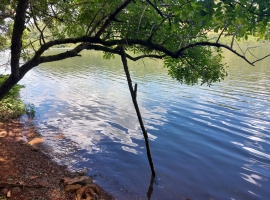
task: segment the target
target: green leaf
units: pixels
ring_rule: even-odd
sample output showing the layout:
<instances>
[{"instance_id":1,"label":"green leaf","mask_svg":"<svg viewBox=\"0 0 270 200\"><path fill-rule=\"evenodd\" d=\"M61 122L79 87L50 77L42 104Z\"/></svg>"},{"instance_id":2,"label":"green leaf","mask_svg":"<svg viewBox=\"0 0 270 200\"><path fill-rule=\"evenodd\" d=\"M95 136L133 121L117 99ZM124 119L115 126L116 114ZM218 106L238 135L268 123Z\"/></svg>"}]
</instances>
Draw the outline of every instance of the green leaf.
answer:
<instances>
[{"instance_id":1,"label":"green leaf","mask_svg":"<svg viewBox=\"0 0 270 200\"><path fill-rule=\"evenodd\" d=\"M208 13L206 11L202 10L200 10L200 16L202 16L202 17L207 15Z\"/></svg>"},{"instance_id":2,"label":"green leaf","mask_svg":"<svg viewBox=\"0 0 270 200\"><path fill-rule=\"evenodd\" d=\"M206 24L206 20L201 20L200 23L200 27L202 27Z\"/></svg>"},{"instance_id":3,"label":"green leaf","mask_svg":"<svg viewBox=\"0 0 270 200\"><path fill-rule=\"evenodd\" d=\"M219 29L219 27L217 27L214 29L214 33L215 31L217 33Z\"/></svg>"},{"instance_id":4,"label":"green leaf","mask_svg":"<svg viewBox=\"0 0 270 200\"><path fill-rule=\"evenodd\" d=\"M187 5L186 7L188 11L193 11L193 8L191 4L187 4Z\"/></svg>"}]
</instances>

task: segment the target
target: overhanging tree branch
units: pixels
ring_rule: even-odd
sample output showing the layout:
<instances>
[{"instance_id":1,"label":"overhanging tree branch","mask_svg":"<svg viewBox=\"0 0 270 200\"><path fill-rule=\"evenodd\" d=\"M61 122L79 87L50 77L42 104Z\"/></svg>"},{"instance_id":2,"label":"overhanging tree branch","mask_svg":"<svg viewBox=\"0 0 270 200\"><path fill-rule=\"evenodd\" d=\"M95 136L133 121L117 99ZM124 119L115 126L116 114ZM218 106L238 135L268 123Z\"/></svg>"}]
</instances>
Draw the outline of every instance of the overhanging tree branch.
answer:
<instances>
[{"instance_id":1,"label":"overhanging tree branch","mask_svg":"<svg viewBox=\"0 0 270 200\"><path fill-rule=\"evenodd\" d=\"M252 62L245 57L246 56L239 53L235 50L229 46L224 44L213 42L204 41L200 42L196 42L188 44L183 47L182 47L176 51L172 51L162 45L154 43L152 41L137 39L129 39L109 40L109 41L94 37L84 36L85 37L73 38L69 38L56 40L48 42L42 45L36 53L33 59L38 59L41 55L43 53L51 47L55 45L73 43L73 44L87 42L93 44L99 44L108 47L119 45L130 45L128 46L136 45L140 45L144 47L149 47L154 50L158 52L162 52L164 55L169 56L173 58L177 58L181 57L184 52L189 49L192 48L200 46L208 46L212 47L225 48L244 60L251 65L253 65L254 61Z\"/></svg>"},{"instance_id":2,"label":"overhanging tree branch","mask_svg":"<svg viewBox=\"0 0 270 200\"><path fill-rule=\"evenodd\" d=\"M96 36L98 39L101 35L110 24L113 20L114 21L118 13L120 12L130 4L132 0L125 0L127 1L123 1L125 2L121 5L112 13L110 15L104 23L103 25L97 33Z\"/></svg>"}]
</instances>

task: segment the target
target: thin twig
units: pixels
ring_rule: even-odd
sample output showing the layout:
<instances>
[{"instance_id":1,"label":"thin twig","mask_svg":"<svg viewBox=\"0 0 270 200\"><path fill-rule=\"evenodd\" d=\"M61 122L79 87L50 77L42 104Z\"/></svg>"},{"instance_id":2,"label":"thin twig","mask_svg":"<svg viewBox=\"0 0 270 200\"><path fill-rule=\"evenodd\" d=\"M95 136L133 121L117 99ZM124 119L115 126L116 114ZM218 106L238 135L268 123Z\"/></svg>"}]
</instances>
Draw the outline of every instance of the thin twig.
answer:
<instances>
[{"instance_id":1,"label":"thin twig","mask_svg":"<svg viewBox=\"0 0 270 200\"><path fill-rule=\"evenodd\" d=\"M236 40L235 42L240 50L245 57L245 54L241 47L240 46Z\"/></svg>"},{"instance_id":2,"label":"thin twig","mask_svg":"<svg viewBox=\"0 0 270 200\"><path fill-rule=\"evenodd\" d=\"M138 35L140 26L143 16L145 12L148 7L148 5L146 6L145 7L142 13L138 24L137 31L137 37L138 39Z\"/></svg>"},{"instance_id":3,"label":"thin twig","mask_svg":"<svg viewBox=\"0 0 270 200\"><path fill-rule=\"evenodd\" d=\"M151 41L155 33L159 28L167 19L167 17L163 19L160 23L154 30L149 37L148 40ZM152 29L151 30L152 32Z\"/></svg>"},{"instance_id":4,"label":"thin twig","mask_svg":"<svg viewBox=\"0 0 270 200\"><path fill-rule=\"evenodd\" d=\"M156 5L153 4L150 0L146 0L158 13L163 19L164 17L164 16L162 12L158 9Z\"/></svg>"},{"instance_id":5,"label":"thin twig","mask_svg":"<svg viewBox=\"0 0 270 200\"><path fill-rule=\"evenodd\" d=\"M253 62L252 61L252 65L253 65L257 62L262 60L270 56L270 54L267 55Z\"/></svg>"},{"instance_id":6,"label":"thin twig","mask_svg":"<svg viewBox=\"0 0 270 200\"><path fill-rule=\"evenodd\" d=\"M112 13L110 15L104 23L103 25L96 34L96 37L99 38L104 31L110 24L114 19L115 21L116 16L119 13L130 4L132 0L127 0L124 2Z\"/></svg>"},{"instance_id":7,"label":"thin twig","mask_svg":"<svg viewBox=\"0 0 270 200\"><path fill-rule=\"evenodd\" d=\"M227 28L228 24L226 24L222 30L216 42L217 43L218 43L225 29Z\"/></svg>"},{"instance_id":8,"label":"thin twig","mask_svg":"<svg viewBox=\"0 0 270 200\"><path fill-rule=\"evenodd\" d=\"M102 9L104 9L105 5L107 4L108 0L104 2L104 3L96 13L89 24L87 28L86 35L89 35L89 31L92 24L96 18L98 14L99 14ZM93 30L90 31L93 32Z\"/></svg>"},{"instance_id":9,"label":"thin twig","mask_svg":"<svg viewBox=\"0 0 270 200\"><path fill-rule=\"evenodd\" d=\"M40 45L42 45L41 40L43 41L43 44L45 44L44 35L43 37L43 32L39 27L36 21L36 18L33 10L32 3L30 3L30 9L33 16L34 23L36 28L37 28L40 33Z\"/></svg>"}]
</instances>

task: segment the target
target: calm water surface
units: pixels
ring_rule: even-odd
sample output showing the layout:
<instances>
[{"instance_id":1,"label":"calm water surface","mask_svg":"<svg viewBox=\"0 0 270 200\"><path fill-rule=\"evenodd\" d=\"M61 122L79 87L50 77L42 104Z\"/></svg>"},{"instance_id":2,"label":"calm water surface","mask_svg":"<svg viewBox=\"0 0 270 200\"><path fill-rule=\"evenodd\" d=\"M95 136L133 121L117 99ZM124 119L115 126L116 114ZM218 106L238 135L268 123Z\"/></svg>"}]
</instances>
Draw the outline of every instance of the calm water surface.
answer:
<instances>
[{"instance_id":1,"label":"calm water surface","mask_svg":"<svg viewBox=\"0 0 270 200\"><path fill-rule=\"evenodd\" d=\"M55 160L76 170L89 168L89 175L95 176L95 181L103 187L117 199L182 199L188 197L194 199L269 199L270 193L270 60L262 62L255 68L226 52L225 61L231 66L228 70L229 75L227 79L210 87L204 86L186 86L180 84L169 77L161 62L145 60L137 63L130 62L131 74L134 82L138 83L138 99L142 114L150 136L151 149L158 178L153 185L153 192L148 191L151 180L151 173L149 168L143 139L132 103L122 66L119 58L108 61L102 59L102 54L86 51L81 58L75 58L57 62L45 64L29 72L21 83L27 86L22 92L22 96L25 100L35 105L36 113L35 123L39 131L46 139L46 146ZM264 46L257 54L270 50Z\"/></svg>"}]
</instances>

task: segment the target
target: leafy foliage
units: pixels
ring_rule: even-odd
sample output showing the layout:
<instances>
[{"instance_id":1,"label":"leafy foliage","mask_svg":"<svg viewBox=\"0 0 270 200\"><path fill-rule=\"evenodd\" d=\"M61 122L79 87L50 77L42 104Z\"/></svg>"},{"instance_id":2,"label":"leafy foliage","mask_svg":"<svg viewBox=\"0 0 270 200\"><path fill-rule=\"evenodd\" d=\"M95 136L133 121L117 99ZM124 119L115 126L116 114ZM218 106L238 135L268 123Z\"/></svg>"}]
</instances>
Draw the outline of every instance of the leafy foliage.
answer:
<instances>
[{"instance_id":1,"label":"leafy foliage","mask_svg":"<svg viewBox=\"0 0 270 200\"><path fill-rule=\"evenodd\" d=\"M104 51L104 59L113 58L115 54L120 54L119 47L123 46L126 52L132 52L136 56L127 56L127 58L135 60L147 57L153 58L164 59L164 64L168 69L170 75L181 82L192 85L198 83L211 85L213 82L222 80L226 75L226 67L222 63L221 48L225 48L243 59L252 65L270 55L263 55L259 58L253 56L250 50L252 46L248 46L237 51L235 47L240 39L247 40L251 37L260 40L268 40L270 36L270 5L268 0L153 0L71 0L67 1L49 0L31 1L25 0L15 1L0 0L1 4L0 9L0 19L2 30L6 39L0 38L0 42L17 34L13 29L16 21L14 13L19 11L26 16L24 20L17 19L17 23L23 23L25 28L22 37L22 41L18 41L11 51L17 60L11 67L17 76L16 81L20 80L28 71L44 62L51 62L76 56L84 49ZM52 56L44 54L49 48L62 46L72 45L72 50ZM19 68L17 52L16 45L21 46L19 54L27 61ZM13 28L7 25L6 21L13 22ZM27 53L26 49L31 49L31 54Z\"/></svg>"},{"instance_id":2,"label":"leafy foliage","mask_svg":"<svg viewBox=\"0 0 270 200\"><path fill-rule=\"evenodd\" d=\"M5 98L0 101L0 121L8 121L8 120L20 117L25 114L26 114L30 117L34 117L35 113L33 106L34 105L27 105L21 100L19 95L20 89L24 87L24 86L18 84L14 86L5 97ZM8 77L6 76L0 75L0 84Z\"/></svg>"},{"instance_id":3,"label":"leafy foliage","mask_svg":"<svg viewBox=\"0 0 270 200\"><path fill-rule=\"evenodd\" d=\"M196 47L185 52L185 57L180 58L176 59L169 57L165 57L165 65L168 69L169 74L174 78L182 83L192 85L197 84L200 80L201 84L205 83L210 86L214 82L220 81L220 80L224 79L227 75L224 64L221 63L222 57L220 49L216 49L216 55L212 55L212 49L209 47Z\"/></svg>"}]
</instances>

